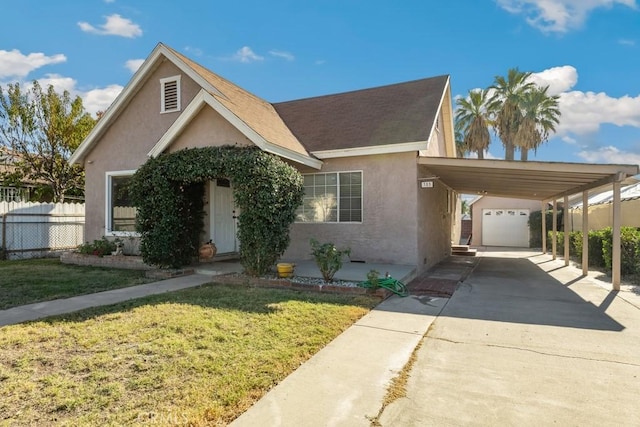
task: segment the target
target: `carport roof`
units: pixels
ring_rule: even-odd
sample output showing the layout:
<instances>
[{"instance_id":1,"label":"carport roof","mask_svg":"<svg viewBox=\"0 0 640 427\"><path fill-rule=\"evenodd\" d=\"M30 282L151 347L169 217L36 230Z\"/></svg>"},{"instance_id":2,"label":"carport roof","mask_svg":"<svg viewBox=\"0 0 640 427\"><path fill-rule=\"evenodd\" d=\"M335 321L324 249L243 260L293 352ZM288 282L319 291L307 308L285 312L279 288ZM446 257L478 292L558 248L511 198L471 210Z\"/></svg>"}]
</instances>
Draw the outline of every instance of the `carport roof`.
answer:
<instances>
[{"instance_id":1,"label":"carport roof","mask_svg":"<svg viewBox=\"0 0 640 427\"><path fill-rule=\"evenodd\" d=\"M551 200L593 189L617 181L622 181L634 175L640 174L639 165L597 164L585 164L577 163L489 160L431 157L418 157L418 163L425 169L420 179L436 178L449 187L459 193L487 195L539 200Z\"/></svg>"}]
</instances>

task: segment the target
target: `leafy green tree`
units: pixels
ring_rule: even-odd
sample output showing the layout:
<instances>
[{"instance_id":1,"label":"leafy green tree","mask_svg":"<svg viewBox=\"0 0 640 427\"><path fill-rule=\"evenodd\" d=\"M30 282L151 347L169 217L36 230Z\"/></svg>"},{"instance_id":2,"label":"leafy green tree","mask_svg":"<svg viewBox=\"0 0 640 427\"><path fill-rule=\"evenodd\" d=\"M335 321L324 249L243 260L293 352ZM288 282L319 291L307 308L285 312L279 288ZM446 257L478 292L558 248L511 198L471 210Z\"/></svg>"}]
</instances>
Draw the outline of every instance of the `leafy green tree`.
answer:
<instances>
[{"instance_id":1,"label":"leafy green tree","mask_svg":"<svg viewBox=\"0 0 640 427\"><path fill-rule=\"evenodd\" d=\"M535 88L534 83L528 80L532 72L523 72L516 68L508 69L507 77L499 76L495 77L493 85L490 87L494 92L489 102L489 109L495 116L494 123L494 127L505 148L505 160L514 160L516 135L523 119L522 105L525 94Z\"/></svg>"},{"instance_id":2,"label":"leafy green tree","mask_svg":"<svg viewBox=\"0 0 640 427\"><path fill-rule=\"evenodd\" d=\"M73 152L93 128L95 120L85 111L81 97L72 98L68 91L58 94L50 84L45 92L36 80L30 88L24 91L18 83L8 84L6 89L0 88L0 144L13 155L15 170L12 178L33 183L44 183L51 190L53 202L63 202L67 194L82 192L84 187L84 173L79 165L71 165L68 160Z\"/></svg>"},{"instance_id":3,"label":"leafy green tree","mask_svg":"<svg viewBox=\"0 0 640 427\"><path fill-rule=\"evenodd\" d=\"M555 126L559 124L560 112L558 105L558 96L552 96L547 94L548 86L543 88L536 86L524 93L521 101L521 105L523 117L516 134L514 142L521 152L521 161L528 161L528 150L536 150L543 143L547 141L550 133L555 131Z\"/></svg>"},{"instance_id":4,"label":"leafy green tree","mask_svg":"<svg viewBox=\"0 0 640 427\"><path fill-rule=\"evenodd\" d=\"M490 143L490 138L489 127L490 123L488 107L490 98L487 90L481 89L479 90L470 90L467 98L460 98L456 100L457 108L455 118L455 130L462 135L462 146L464 151L476 152L479 159L484 159L484 152L488 147Z\"/></svg>"}]
</instances>

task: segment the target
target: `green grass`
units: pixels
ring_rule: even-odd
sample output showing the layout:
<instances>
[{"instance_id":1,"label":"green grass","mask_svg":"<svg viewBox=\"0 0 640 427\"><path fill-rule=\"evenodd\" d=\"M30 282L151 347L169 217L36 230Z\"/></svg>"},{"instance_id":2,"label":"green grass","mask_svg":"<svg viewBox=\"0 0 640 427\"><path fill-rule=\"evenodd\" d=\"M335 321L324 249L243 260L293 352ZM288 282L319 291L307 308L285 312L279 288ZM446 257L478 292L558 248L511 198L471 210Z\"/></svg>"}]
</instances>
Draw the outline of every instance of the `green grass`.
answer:
<instances>
[{"instance_id":1,"label":"green grass","mask_svg":"<svg viewBox=\"0 0 640 427\"><path fill-rule=\"evenodd\" d=\"M86 294L136 285L150 282L142 271L127 270L69 265L63 264L57 259L33 259L29 260L0 261L0 310L21 305Z\"/></svg>"},{"instance_id":2,"label":"green grass","mask_svg":"<svg viewBox=\"0 0 640 427\"><path fill-rule=\"evenodd\" d=\"M0 425L227 425L270 389L369 310L379 300L364 296L338 295L211 284L197 288L149 297L107 307L101 307L37 322L3 327L0 331Z\"/></svg>"}]
</instances>

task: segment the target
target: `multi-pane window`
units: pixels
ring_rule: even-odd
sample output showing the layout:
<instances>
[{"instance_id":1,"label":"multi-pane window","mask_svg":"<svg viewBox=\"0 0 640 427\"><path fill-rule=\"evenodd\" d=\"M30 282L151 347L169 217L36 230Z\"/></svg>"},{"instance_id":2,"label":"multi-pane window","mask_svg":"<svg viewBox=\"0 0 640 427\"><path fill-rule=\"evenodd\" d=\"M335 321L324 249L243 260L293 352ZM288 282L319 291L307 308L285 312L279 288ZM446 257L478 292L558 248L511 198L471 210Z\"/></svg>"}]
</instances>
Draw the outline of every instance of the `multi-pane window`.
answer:
<instances>
[{"instance_id":1,"label":"multi-pane window","mask_svg":"<svg viewBox=\"0 0 640 427\"><path fill-rule=\"evenodd\" d=\"M297 222L362 222L362 172L341 172L339 173L321 173L304 175L304 187L305 193L303 204L296 212Z\"/></svg>"},{"instance_id":2,"label":"multi-pane window","mask_svg":"<svg viewBox=\"0 0 640 427\"><path fill-rule=\"evenodd\" d=\"M137 210L130 197L129 187L131 182L132 174L125 174L127 175L113 173L108 175L107 214L107 228L108 232L117 234L120 233L128 233L135 232L135 227Z\"/></svg>"}]
</instances>

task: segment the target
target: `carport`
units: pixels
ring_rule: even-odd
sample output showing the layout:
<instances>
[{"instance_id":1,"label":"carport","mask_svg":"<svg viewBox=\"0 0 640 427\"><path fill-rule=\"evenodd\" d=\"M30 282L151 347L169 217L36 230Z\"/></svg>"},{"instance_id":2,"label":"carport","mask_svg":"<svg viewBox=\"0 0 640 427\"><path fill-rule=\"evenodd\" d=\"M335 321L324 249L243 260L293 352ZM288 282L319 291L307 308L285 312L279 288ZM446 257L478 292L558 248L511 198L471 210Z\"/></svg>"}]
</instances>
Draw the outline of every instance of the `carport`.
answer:
<instances>
[{"instance_id":1,"label":"carport","mask_svg":"<svg viewBox=\"0 0 640 427\"><path fill-rule=\"evenodd\" d=\"M620 287L621 244L620 235L621 220L620 197L620 189L627 179L640 173L639 165L597 164L584 164L576 163L488 160L433 157L419 157L420 173L420 180L437 180L455 192L462 194L472 194L540 200L542 211L546 211L548 202L553 205L552 257L556 258L557 247L556 222L558 200L563 201L565 207L569 205L569 196L582 194L583 206L588 206L589 191L608 186L613 187L613 225L612 280L613 289L617 291ZM583 209L583 219L582 223L583 241L582 268L584 276L588 273L588 209ZM546 253L546 230L545 215L542 215L542 251ZM569 239L564 239L564 255L565 265L569 265ZM564 224L568 223L568 209L564 209Z\"/></svg>"}]
</instances>

